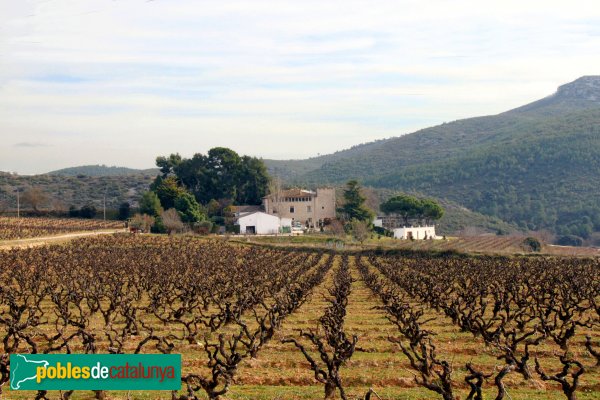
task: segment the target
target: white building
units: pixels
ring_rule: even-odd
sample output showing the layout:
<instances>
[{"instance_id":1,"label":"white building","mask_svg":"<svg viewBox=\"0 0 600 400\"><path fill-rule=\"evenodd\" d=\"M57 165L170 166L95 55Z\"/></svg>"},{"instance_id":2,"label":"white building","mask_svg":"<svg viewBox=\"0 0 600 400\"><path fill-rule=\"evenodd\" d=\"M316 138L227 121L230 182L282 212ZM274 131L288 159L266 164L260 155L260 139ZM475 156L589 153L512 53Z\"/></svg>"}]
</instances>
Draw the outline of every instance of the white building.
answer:
<instances>
[{"instance_id":1,"label":"white building","mask_svg":"<svg viewBox=\"0 0 600 400\"><path fill-rule=\"evenodd\" d=\"M416 240L431 239L437 239L435 231L435 226L418 226L414 227L413 226L409 227L396 228L394 230L393 228L394 238L401 239L412 239Z\"/></svg>"},{"instance_id":2,"label":"white building","mask_svg":"<svg viewBox=\"0 0 600 400\"><path fill-rule=\"evenodd\" d=\"M240 213L235 224L240 226L240 234L257 234L261 235L282 233L286 231L290 233L292 222L290 218L282 218L259 211L244 213Z\"/></svg>"}]
</instances>

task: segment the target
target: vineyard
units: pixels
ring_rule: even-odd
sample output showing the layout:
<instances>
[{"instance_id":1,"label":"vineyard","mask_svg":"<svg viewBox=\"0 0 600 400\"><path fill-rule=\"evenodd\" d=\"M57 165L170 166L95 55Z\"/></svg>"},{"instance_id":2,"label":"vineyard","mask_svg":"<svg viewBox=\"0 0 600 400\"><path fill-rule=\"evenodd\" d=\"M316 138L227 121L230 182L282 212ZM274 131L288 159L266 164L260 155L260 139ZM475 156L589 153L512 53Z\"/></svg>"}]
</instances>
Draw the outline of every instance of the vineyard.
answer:
<instances>
[{"instance_id":1,"label":"vineyard","mask_svg":"<svg viewBox=\"0 0 600 400\"><path fill-rule=\"evenodd\" d=\"M239 239L240 243L266 244L286 247L296 245L303 247L325 248L368 249L407 250L414 251L439 252L454 252L472 254L483 254L510 255L531 253L532 249L524 243L525 236L514 235L510 236L485 235L479 236L459 236L436 240L404 240L380 237L373 235L361 244L354 240L347 238L316 234L318 235L306 235L295 237L280 236L276 237L260 236L249 236ZM555 256L600 257L600 248L592 247L561 246L542 243L539 254Z\"/></svg>"},{"instance_id":2,"label":"vineyard","mask_svg":"<svg viewBox=\"0 0 600 400\"><path fill-rule=\"evenodd\" d=\"M535 257L451 256L443 257L421 253L403 255L275 248L234 244L225 241L127 235L113 235L75 240L68 244L9 250L0 253L0 337L4 354L0 360L0 397L12 399L153 398L174 399L454 399L599 399L600 393L600 262L596 259ZM182 353L182 387L176 392L12 392L7 389L10 368L8 353L71 353Z\"/></svg>"},{"instance_id":3,"label":"vineyard","mask_svg":"<svg viewBox=\"0 0 600 400\"><path fill-rule=\"evenodd\" d=\"M45 218L27 217L28 218L5 217L0 217L0 240L12 240L16 239L40 237L66 233L101 230L108 229L119 229L124 227L123 221L107 221L88 219Z\"/></svg>"}]
</instances>

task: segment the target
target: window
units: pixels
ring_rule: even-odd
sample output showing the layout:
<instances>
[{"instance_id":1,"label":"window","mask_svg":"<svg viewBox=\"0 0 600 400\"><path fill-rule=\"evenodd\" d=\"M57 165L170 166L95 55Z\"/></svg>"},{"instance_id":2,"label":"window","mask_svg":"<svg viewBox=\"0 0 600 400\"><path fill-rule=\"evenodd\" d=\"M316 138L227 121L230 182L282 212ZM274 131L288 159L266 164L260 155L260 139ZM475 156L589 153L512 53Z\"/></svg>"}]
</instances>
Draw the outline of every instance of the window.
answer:
<instances>
[{"instance_id":1,"label":"window","mask_svg":"<svg viewBox=\"0 0 600 400\"><path fill-rule=\"evenodd\" d=\"M294 206L290 206L290 213L294 213L295 209L294 210Z\"/></svg>"},{"instance_id":2,"label":"window","mask_svg":"<svg viewBox=\"0 0 600 400\"><path fill-rule=\"evenodd\" d=\"M307 207L307 212L312 212L312 208L309 204Z\"/></svg>"},{"instance_id":3,"label":"window","mask_svg":"<svg viewBox=\"0 0 600 400\"><path fill-rule=\"evenodd\" d=\"M277 209L275 208L273 208L272 213L275 214L277 213Z\"/></svg>"}]
</instances>

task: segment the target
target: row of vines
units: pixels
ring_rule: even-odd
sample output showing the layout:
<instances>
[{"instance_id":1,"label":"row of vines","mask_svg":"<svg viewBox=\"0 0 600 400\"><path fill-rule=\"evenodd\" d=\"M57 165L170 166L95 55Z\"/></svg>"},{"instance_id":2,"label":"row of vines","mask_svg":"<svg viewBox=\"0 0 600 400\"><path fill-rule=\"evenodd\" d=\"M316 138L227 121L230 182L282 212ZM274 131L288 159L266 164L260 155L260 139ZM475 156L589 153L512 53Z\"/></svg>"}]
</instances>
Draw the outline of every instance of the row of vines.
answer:
<instances>
[{"instance_id":1,"label":"row of vines","mask_svg":"<svg viewBox=\"0 0 600 400\"><path fill-rule=\"evenodd\" d=\"M496 400L509 398L504 382L507 374L520 374L525 381L535 378L558 383L567 399L576 399L579 382L583 374L600 366L600 350L589 335L584 341L576 340L578 332L583 329L594 331L600 327L600 273L598 260L543 258L500 258L376 257L360 257L357 262L360 273L367 286L380 297L389 320L399 329L400 337L389 337L390 341L397 344L415 372L415 383L439 394L445 400L458 399L455 389L459 386L453 377L455 367L449 358L439 354L435 342L436 333L423 327L437 314L442 313L461 331L471 333L474 340L480 340L484 350L494 354L499 363L495 368L486 371L471 362L461 367L467 372L464 379L470 390L465 399L484 399L484 383L489 380L493 381ZM548 366L560 365L560 369L549 371L539 360L537 353L543 354ZM586 367L582 360L583 354L595 357L595 366ZM549 353L538 351L542 344L551 344L557 349Z\"/></svg>"},{"instance_id":2,"label":"row of vines","mask_svg":"<svg viewBox=\"0 0 600 400\"><path fill-rule=\"evenodd\" d=\"M123 221L108 221L88 219L47 218L27 217L23 218L9 217L0 217L0 240L9 240L38 237L67 233L108 229L120 229L125 227Z\"/></svg>"},{"instance_id":3,"label":"row of vines","mask_svg":"<svg viewBox=\"0 0 600 400\"><path fill-rule=\"evenodd\" d=\"M4 350L0 362L0 389L9 381L9 353L183 353L182 387L170 394L173 400L226 397L244 360L259 358L263 348L275 338L298 353L317 381L324 386L324 399L348 398L342 377L344 367L357 352L367 352L359 336L346 326L347 307L358 279L397 333L384 339L389 345L395 347L414 377L415 385L429 390L433 398L456 400L510 399L506 377L528 380L538 379L558 385L567 399L576 400L581 381L600 370L600 346L597 333L600 322L600 267L598 260L569 258L445 257L423 253L398 255L352 254L234 245L220 240L116 235L76 240L67 246L47 246L1 252L0 262L0 339ZM497 361L493 367L473 361L458 365L451 354L445 353L430 322L443 317L461 333L480 343L482 352L493 355ZM286 319L312 297L313 290L323 284L324 306L314 328L301 330L284 337L277 335ZM74 392L48 393L36 392L35 399L71 398ZM372 388L362 398L381 398ZM96 398L107 398L107 392L94 392Z\"/></svg>"},{"instance_id":4,"label":"row of vines","mask_svg":"<svg viewBox=\"0 0 600 400\"><path fill-rule=\"evenodd\" d=\"M247 247L234 247L218 241L204 242L192 239L147 238L123 235L114 237L100 237L74 241L69 247L49 246L3 252L0 262L0 335L4 354L0 363L0 383L5 384L9 378L8 353L141 353L146 352L177 353L204 352L205 359L200 366L183 357L182 393L173 392L173 399L197 399L200 391L213 400L225 394L232 383L238 366L245 358L257 356L263 346L270 341L284 319L305 302L313 287L319 284L332 265L333 256L320 253L308 255ZM49 398L50 393L38 392L35 399ZM59 393L62 399L70 398L73 392ZM105 398L107 394L99 391L95 398Z\"/></svg>"}]
</instances>

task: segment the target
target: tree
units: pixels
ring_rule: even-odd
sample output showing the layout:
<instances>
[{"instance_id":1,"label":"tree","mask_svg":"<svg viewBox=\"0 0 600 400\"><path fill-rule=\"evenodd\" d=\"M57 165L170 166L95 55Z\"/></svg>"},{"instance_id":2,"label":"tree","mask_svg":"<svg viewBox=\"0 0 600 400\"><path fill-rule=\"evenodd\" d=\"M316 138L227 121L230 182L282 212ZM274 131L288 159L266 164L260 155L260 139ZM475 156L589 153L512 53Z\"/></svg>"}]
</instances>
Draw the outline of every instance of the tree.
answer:
<instances>
[{"instance_id":1,"label":"tree","mask_svg":"<svg viewBox=\"0 0 600 400\"><path fill-rule=\"evenodd\" d=\"M353 237L357 240L362 244L369 236L369 224L365 221L361 221L354 219L351 223Z\"/></svg>"},{"instance_id":2,"label":"tree","mask_svg":"<svg viewBox=\"0 0 600 400\"><path fill-rule=\"evenodd\" d=\"M158 197L153 191L148 191L143 193L139 203L139 207L140 213L149 215L153 217L158 217L162 210L160 201Z\"/></svg>"},{"instance_id":3,"label":"tree","mask_svg":"<svg viewBox=\"0 0 600 400\"><path fill-rule=\"evenodd\" d=\"M80 217L79 216L79 211L76 206L72 205L70 205L68 213L69 217L74 218Z\"/></svg>"},{"instance_id":4,"label":"tree","mask_svg":"<svg viewBox=\"0 0 600 400\"><path fill-rule=\"evenodd\" d=\"M414 197L406 195L400 195L392 197L385 202L381 204L380 208L384 213L389 214L396 214L400 216L404 221L404 225L407 226L409 225L409 220L416 217L418 213L419 205L419 200Z\"/></svg>"},{"instance_id":5,"label":"tree","mask_svg":"<svg viewBox=\"0 0 600 400\"><path fill-rule=\"evenodd\" d=\"M84 206L79 210L79 217L88 219L92 219L96 216L97 212L96 206L89 204Z\"/></svg>"},{"instance_id":6,"label":"tree","mask_svg":"<svg viewBox=\"0 0 600 400\"><path fill-rule=\"evenodd\" d=\"M51 206L53 211L59 214L64 214L67 210L66 204L61 200L59 199L53 199L51 202Z\"/></svg>"},{"instance_id":7,"label":"tree","mask_svg":"<svg viewBox=\"0 0 600 400\"><path fill-rule=\"evenodd\" d=\"M208 215L211 217L221 214L222 210L222 208L220 204L217 200L213 199L211 199L207 206L206 205Z\"/></svg>"},{"instance_id":8,"label":"tree","mask_svg":"<svg viewBox=\"0 0 600 400\"><path fill-rule=\"evenodd\" d=\"M344 225L339 220L335 219L333 220L332 220L328 227L328 228L335 236L342 237L344 236L346 232L345 233Z\"/></svg>"},{"instance_id":9,"label":"tree","mask_svg":"<svg viewBox=\"0 0 600 400\"><path fill-rule=\"evenodd\" d=\"M424 219L426 224L430 224L432 221L440 219L444 214L443 208L436 202L430 199L421 199L411 196L402 194L392 197L380 205L380 210L387 214L398 214L404 221L405 226L409 226L411 220L422 222Z\"/></svg>"},{"instance_id":10,"label":"tree","mask_svg":"<svg viewBox=\"0 0 600 400\"><path fill-rule=\"evenodd\" d=\"M366 199L362 194L360 184L355 180L351 180L347 182L347 186L344 192L344 203L342 207L338 208L338 212L341 213L346 220L350 221L354 220L371 222L374 216L374 212L366 207L364 204Z\"/></svg>"},{"instance_id":11,"label":"tree","mask_svg":"<svg viewBox=\"0 0 600 400\"><path fill-rule=\"evenodd\" d=\"M121 220L126 220L130 217L131 213L131 208L130 203L126 202L124 202L120 204L119 209L118 219Z\"/></svg>"},{"instance_id":12,"label":"tree","mask_svg":"<svg viewBox=\"0 0 600 400\"><path fill-rule=\"evenodd\" d=\"M48 195L38 188L34 187L25 191L21 196L21 201L25 204L29 205L35 213L39 212L39 208L46 203L49 199Z\"/></svg>"},{"instance_id":13,"label":"tree","mask_svg":"<svg viewBox=\"0 0 600 400\"><path fill-rule=\"evenodd\" d=\"M427 225L430 225L433 221L438 220L443 217L444 213L444 209L436 202L430 199L421 199L421 214L425 221Z\"/></svg>"},{"instance_id":14,"label":"tree","mask_svg":"<svg viewBox=\"0 0 600 400\"><path fill-rule=\"evenodd\" d=\"M222 147L217 147L209 150L207 161L209 169L209 173L215 183L216 183L212 189L214 196L211 198L229 198L236 199L239 188L238 186L241 169L241 160L238 154L234 151L230 149Z\"/></svg>"},{"instance_id":15,"label":"tree","mask_svg":"<svg viewBox=\"0 0 600 400\"><path fill-rule=\"evenodd\" d=\"M269 182L269 177L263 161L254 157L245 156L241 157L233 150L222 147L210 149L207 155L195 154L191 159L183 159L177 153L167 157L157 157L157 165L161 170L161 179L174 178L180 186L192 193L200 204L206 205L213 199L230 199L237 204L261 204L262 197L266 195ZM160 183L157 177L156 185Z\"/></svg>"},{"instance_id":16,"label":"tree","mask_svg":"<svg viewBox=\"0 0 600 400\"><path fill-rule=\"evenodd\" d=\"M540 242L537 238L532 237L528 237L523 240L523 245L525 249L534 252L540 252L542 248L542 246Z\"/></svg>"},{"instance_id":17,"label":"tree","mask_svg":"<svg viewBox=\"0 0 600 400\"><path fill-rule=\"evenodd\" d=\"M157 176L155 180L152 184L150 188L158 197L160 201L162 207L166 210L174 207L175 200L186 191L184 188L180 187L176 177L172 176L162 177L164 176Z\"/></svg>"},{"instance_id":18,"label":"tree","mask_svg":"<svg viewBox=\"0 0 600 400\"><path fill-rule=\"evenodd\" d=\"M239 185L237 192L236 202L239 204L262 204L262 199L267 193L270 179L268 175L266 167L262 161L254 157L244 156L242 158L238 179Z\"/></svg>"},{"instance_id":19,"label":"tree","mask_svg":"<svg viewBox=\"0 0 600 400\"><path fill-rule=\"evenodd\" d=\"M180 217L178 211L172 208L165 211L161 214L162 222L168 234L175 232L180 232L184 230L184 225Z\"/></svg>"},{"instance_id":20,"label":"tree","mask_svg":"<svg viewBox=\"0 0 600 400\"><path fill-rule=\"evenodd\" d=\"M557 244L563 246L573 246L578 247L583 245L583 240L582 238L575 235L563 235L565 236L560 236L557 240Z\"/></svg>"},{"instance_id":21,"label":"tree","mask_svg":"<svg viewBox=\"0 0 600 400\"><path fill-rule=\"evenodd\" d=\"M160 171L163 175L163 177L167 177L170 174L174 173L175 168L182 162L182 157L178 154L172 154L167 158L163 156L156 157L156 164L160 169Z\"/></svg>"},{"instance_id":22,"label":"tree","mask_svg":"<svg viewBox=\"0 0 600 400\"><path fill-rule=\"evenodd\" d=\"M149 232L155 221L154 217L147 214L135 214L129 223L132 228L138 229L143 232Z\"/></svg>"},{"instance_id":23,"label":"tree","mask_svg":"<svg viewBox=\"0 0 600 400\"><path fill-rule=\"evenodd\" d=\"M174 205L180 216L182 221L188 223L192 223L201 221L205 219L205 214L200 204L196 200L193 195L187 192L184 192L176 199Z\"/></svg>"}]
</instances>

